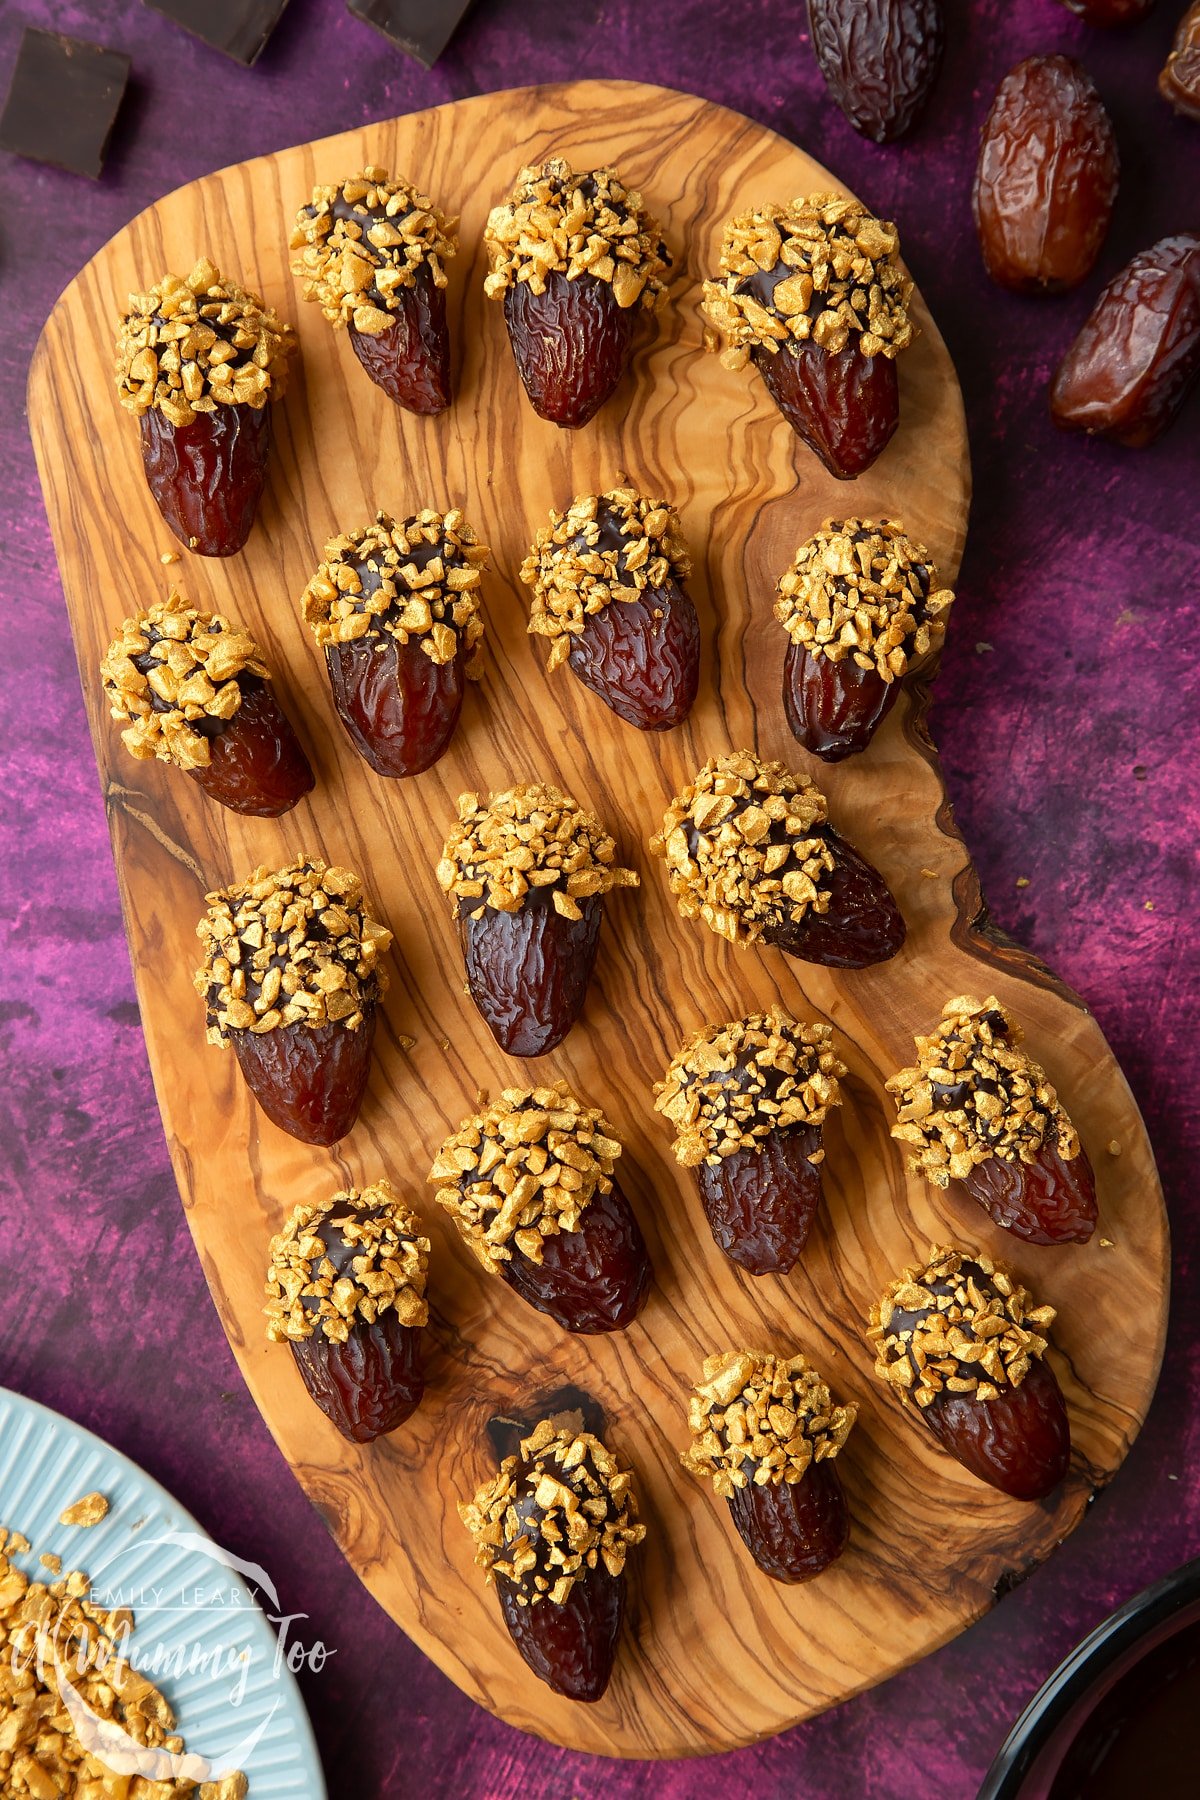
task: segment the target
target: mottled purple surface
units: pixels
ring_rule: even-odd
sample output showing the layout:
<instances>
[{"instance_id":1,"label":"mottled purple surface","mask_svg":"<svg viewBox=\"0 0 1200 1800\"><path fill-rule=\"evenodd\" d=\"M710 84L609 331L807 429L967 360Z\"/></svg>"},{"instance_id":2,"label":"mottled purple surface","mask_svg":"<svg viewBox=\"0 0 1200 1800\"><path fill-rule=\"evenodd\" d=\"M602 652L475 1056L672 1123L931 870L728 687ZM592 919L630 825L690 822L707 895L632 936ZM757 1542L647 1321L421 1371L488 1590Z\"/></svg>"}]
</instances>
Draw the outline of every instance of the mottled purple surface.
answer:
<instances>
[{"instance_id":1,"label":"mottled purple surface","mask_svg":"<svg viewBox=\"0 0 1200 1800\"><path fill-rule=\"evenodd\" d=\"M4 1182L0 1188L0 1379L97 1429L164 1481L230 1548L267 1566L287 1603L338 1653L306 1690L336 1800L392 1796L796 1796L798 1800L969 1800L1014 1714L1067 1649L1113 1605L1200 1549L1200 1497L1190 1476L1200 1447L1200 1329L1191 1288L1200 1267L1195 1185L1200 977L1195 950L1200 579L1195 543L1200 472L1200 397L1159 447L1136 454L1058 437L1046 419L1044 385L1096 290L1051 302L1014 299L988 286L971 231L968 196L978 128L1001 74L1033 50L1067 50L1086 61L1115 117L1125 171L1102 276L1159 233L1197 225L1200 127L1172 119L1152 89L1182 3L1167 0L1131 34L1093 34L1052 0L948 0L951 46L931 112L911 144L880 151L858 139L828 101L813 67L799 1L481 0L440 68L427 75L346 15L339 0L295 0L257 70L233 67L131 0L8 0L0 9L0 83L12 67L22 18L132 51L135 81L101 185L0 159L0 490L4 512L2 994ZM162 192L225 163L391 114L510 84L585 76L634 75L722 100L796 138L902 226L906 252L960 367L970 421L978 501L933 719L951 792L997 918L1087 996L1133 1084L1156 1146L1172 1212L1177 1297L1164 1377L1146 1428L1123 1470L1066 1548L965 1638L884 1687L764 1746L704 1764L622 1766L544 1748L477 1710L415 1650L358 1585L293 1482L241 1384L191 1249L159 1128L129 973L105 826L68 630L23 415L26 370L37 332L60 289L107 237Z\"/></svg>"}]
</instances>

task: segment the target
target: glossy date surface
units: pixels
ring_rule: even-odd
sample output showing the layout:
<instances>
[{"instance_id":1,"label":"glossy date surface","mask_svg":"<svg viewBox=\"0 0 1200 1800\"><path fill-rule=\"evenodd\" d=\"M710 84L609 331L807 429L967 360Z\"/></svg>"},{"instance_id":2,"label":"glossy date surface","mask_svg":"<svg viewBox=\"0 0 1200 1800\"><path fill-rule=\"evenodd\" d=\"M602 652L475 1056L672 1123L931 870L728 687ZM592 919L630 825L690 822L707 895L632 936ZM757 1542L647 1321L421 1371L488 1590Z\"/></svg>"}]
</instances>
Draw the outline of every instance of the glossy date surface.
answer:
<instances>
[{"instance_id":1,"label":"glossy date surface","mask_svg":"<svg viewBox=\"0 0 1200 1800\"><path fill-rule=\"evenodd\" d=\"M503 913L487 906L460 918L459 927L470 994L501 1049L522 1058L541 1055L557 1046L572 1028L582 1010L596 954L603 913L603 897L596 895L580 899L581 919L567 920L552 907L547 890L533 890L516 913Z\"/></svg>"},{"instance_id":2,"label":"glossy date surface","mask_svg":"<svg viewBox=\"0 0 1200 1800\"><path fill-rule=\"evenodd\" d=\"M1079 284L1093 268L1107 233L1118 188L1119 161L1113 128L1099 94L1083 67L1064 55L1031 56L1016 66L1001 82L984 127L973 192L974 217L987 272L999 285L1022 292L1058 292Z\"/></svg>"},{"instance_id":3,"label":"glossy date surface","mask_svg":"<svg viewBox=\"0 0 1200 1800\"><path fill-rule=\"evenodd\" d=\"M351 323L348 334L357 359L371 380L400 407L417 415L435 415L449 407L452 398L449 330L447 320L446 289L435 285L427 267L419 268L413 286L394 290L395 323L381 333L361 333Z\"/></svg>"},{"instance_id":4,"label":"glossy date surface","mask_svg":"<svg viewBox=\"0 0 1200 1800\"><path fill-rule=\"evenodd\" d=\"M839 352L829 353L811 340L772 352L759 345L751 354L779 410L796 433L838 480L853 480L873 464L892 437L899 422L899 390L895 361L881 354L871 358L861 355L855 337Z\"/></svg>"},{"instance_id":5,"label":"glossy date surface","mask_svg":"<svg viewBox=\"0 0 1200 1800\"><path fill-rule=\"evenodd\" d=\"M393 635L384 635L326 647L326 664L336 710L358 753L376 773L387 778L408 778L434 765L448 748L460 718L465 689L461 652L447 663L434 663L415 638L402 645Z\"/></svg>"},{"instance_id":6,"label":"glossy date surface","mask_svg":"<svg viewBox=\"0 0 1200 1800\"><path fill-rule=\"evenodd\" d=\"M242 700L234 716L209 734L210 759L208 765L187 771L211 798L233 811L250 816L277 817L293 808L315 785L314 773L292 726L268 682L243 674L239 678Z\"/></svg>"},{"instance_id":7,"label":"glossy date surface","mask_svg":"<svg viewBox=\"0 0 1200 1800\"><path fill-rule=\"evenodd\" d=\"M271 437L271 407L217 404L212 412L197 414L191 425L174 427L157 408L151 407L140 420L143 460L148 485L164 520L184 546L201 556L226 557L240 552L250 533L267 477Z\"/></svg>"},{"instance_id":8,"label":"glossy date surface","mask_svg":"<svg viewBox=\"0 0 1200 1800\"><path fill-rule=\"evenodd\" d=\"M619 308L610 282L585 274L571 280L555 270L545 277L545 292L535 296L527 282L517 282L504 293L504 312L516 365L530 402L539 416L563 428L576 429L588 423L611 396L628 364L633 334L640 307Z\"/></svg>"},{"instance_id":9,"label":"glossy date surface","mask_svg":"<svg viewBox=\"0 0 1200 1800\"><path fill-rule=\"evenodd\" d=\"M540 1264L513 1247L512 1258L501 1265L502 1278L531 1305L574 1334L592 1335L625 1329L639 1313L648 1293L652 1277L650 1260L636 1216L621 1189L615 1183L608 1194L597 1192L582 1213L578 1229L544 1237Z\"/></svg>"},{"instance_id":10,"label":"glossy date surface","mask_svg":"<svg viewBox=\"0 0 1200 1800\"><path fill-rule=\"evenodd\" d=\"M983 1481L1016 1499L1031 1501L1047 1497L1066 1478L1070 1463L1070 1432L1065 1403L1054 1372L1044 1358L1034 1358L1020 1386L1002 1389L996 1398L982 1402L970 1395L941 1392L921 1414L936 1438L957 1461Z\"/></svg>"},{"instance_id":11,"label":"glossy date surface","mask_svg":"<svg viewBox=\"0 0 1200 1800\"><path fill-rule=\"evenodd\" d=\"M814 1165L809 1158L821 1147L821 1130L809 1126L769 1132L756 1149L740 1149L712 1164L700 1163L695 1171L705 1213L715 1241L731 1259L750 1274L787 1273L795 1265L804 1248L822 1198L821 1164Z\"/></svg>"},{"instance_id":12,"label":"glossy date surface","mask_svg":"<svg viewBox=\"0 0 1200 1800\"><path fill-rule=\"evenodd\" d=\"M1107 285L1055 375L1050 398L1052 419L1062 428L1107 436L1129 447L1144 447L1160 435L1173 421L1200 372L1200 232L1187 232L1163 239L1138 255Z\"/></svg>"},{"instance_id":13,"label":"glossy date surface","mask_svg":"<svg viewBox=\"0 0 1200 1800\"><path fill-rule=\"evenodd\" d=\"M673 579L630 600L615 600L586 619L583 631L570 639L569 665L574 674L626 722L643 731L668 731L684 721L698 691L700 668L700 630L694 603Z\"/></svg>"},{"instance_id":14,"label":"glossy date surface","mask_svg":"<svg viewBox=\"0 0 1200 1800\"><path fill-rule=\"evenodd\" d=\"M239 1029L230 1034L242 1073L260 1107L277 1126L303 1142L326 1147L346 1136L356 1121L367 1086L376 1024L376 1008L366 1008L362 1024L354 1031L337 1022L314 1027L301 1023L285 1024L259 1035Z\"/></svg>"},{"instance_id":15,"label":"glossy date surface","mask_svg":"<svg viewBox=\"0 0 1200 1800\"><path fill-rule=\"evenodd\" d=\"M814 1579L843 1553L850 1536L849 1510L834 1458L812 1463L799 1482L751 1483L734 1491L728 1502L733 1522L758 1567L774 1580L793 1585Z\"/></svg>"},{"instance_id":16,"label":"glossy date surface","mask_svg":"<svg viewBox=\"0 0 1200 1800\"><path fill-rule=\"evenodd\" d=\"M879 144L905 136L923 112L937 78L944 49L944 24L941 0L808 0L808 15L813 48L821 73L837 104L856 130Z\"/></svg>"}]
</instances>

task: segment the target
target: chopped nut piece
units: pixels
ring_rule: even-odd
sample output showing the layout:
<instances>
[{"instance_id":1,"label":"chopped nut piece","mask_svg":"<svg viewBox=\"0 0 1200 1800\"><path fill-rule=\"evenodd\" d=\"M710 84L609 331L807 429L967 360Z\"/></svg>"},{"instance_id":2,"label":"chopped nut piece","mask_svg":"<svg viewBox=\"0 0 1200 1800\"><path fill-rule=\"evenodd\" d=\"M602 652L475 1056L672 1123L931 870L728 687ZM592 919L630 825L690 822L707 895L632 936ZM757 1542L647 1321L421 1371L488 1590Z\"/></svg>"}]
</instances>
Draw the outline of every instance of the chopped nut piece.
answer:
<instances>
[{"instance_id":1,"label":"chopped nut piece","mask_svg":"<svg viewBox=\"0 0 1200 1800\"><path fill-rule=\"evenodd\" d=\"M624 309L640 304L651 311L662 301L668 258L658 225L645 210L640 193L625 188L612 167L576 173L563 158L552 158L541 165L522 168L509 198L490 212L484 235L491 270L484 282L486 295L497 299L516 282L525 281L535 295L545 292L546 276L555 271L571 281L587 274L611 283L618 306Z\"/></svg>"},{"instance_id":2,"label":"chopped nut piece","mask_svg":"<svg viewBox=\"0 0 1200 1800\"><path fill-rule=\"evenodd\" d=\"M847 1072L833 1051L830 1027L823 1023L802 1024L778 1009L696 1032L674 1057L664 1080L655 1086L655 1107L677 1128L673 1154L684 1167L716 1163L740 1150L760 1150L767 1134L797 1127L821 1127L830 1107L841 1103L839 1080Z\"/></svg>"},{"instance_id":3,"label":"chopped nut piece","mask_svg":"<svg viewBox=\"0 0 1200 1800\"><path fill-rule=\"evenodd\" d=\"M444 1142L429 1174L430 1183L441 1183L434 1198L450 1213L472 1251L491 1273L512 1257L514 1247L536 1264L542 1261L544 1237L579 1229L582 1216L595 1195L611 1192L613 1169L622 1149L613 1128L599 1109L587 1107L561 1081L551 1087L505 1090L497 1100L466 1119Z\"/></svg>"},{"instance_id":4,"label":"chopped nut piece","mask_svg":"<svg viewBox=\"0 0 1200 1800\"><path fill-rule=\"evenodd\" d=\"M479 675L479 648L485 631L478 590L491 553L468 526L460 509L442 513L429 509L400 522L379 511L372 525L333 538L325 546L323 561L303 592L302 610L319 647L367 639L383 642L385 634L404 644L415 640L435 664L446 664L461 652L465 658L464 673L473 680Z\"/></svg>"},{"instance_id":5,"label":"chopped nut piece","mask_svg":"<svg viewBox=\"0 0 1200 1800\"><path fill-rule=\"evenodd\" d=\"M867 1338L874 1350L876 1375L897 1390L903 1403L925 1408L944 1390L984 1401L995 1398L1003 1388L1020 1386L1034 1358L1043 1356L1047 1347L1046 1333L1056 1316L1054 1307L1033 1307L1030 1295L1004 1267L983 1254L933 1246L925 1266L906 1269L871 1310Z\"/></svg>"},{"instance_id":6,"label":"chopped nut piece","mask_svg":"<svg viewBox=\"0 0 1200 1800\"><path fill-rule=\"evenodd\" d=\"M793 641L836 663L849 655L862 670L874 670L887 684L902 677L913 662L923 659L941 645L953 592L935 587L937 576L928 551L908 536L896 521L829 520L801 548L781 579L774 613Z\"/></svg>"},{"instance_id":7,"label":"chopped nut piece","mask_svg":"<svg viewBox=\"0 0 1200 1800\"><path fill-rule=\"evenodd\" d=\"M666 860L669 883L684 918L699 917L720 935L742 946L762 937L764 927L784 909L798 918L810 909L820 915L828 910L831 894L825 880L835 865L824 831L828 807L821 792L777 762L764 762L749 750L711 758L668 809L659 832L650 841L651 853Z\"/></svg>"},{"instance_id":8,"label":"chopped nut piece","mask_svg":"<svg viewBox=\"0 0 1200 1800\"><path fill-rule=\"evenodd\" d=\"M0 1747L0 1785L6 1800L54 1800L63 1795L79 1800L144 1800L191 1796L191 1800L246 1800L248 1781L240 1771L213 1782L204 1780L210 1766L200 1756L188 1755L167 1699L128 1659L128 1638L135 1622L131 1613L93 1600L89 1575L76 1569L63 1576L59 1557L43 1552L39 1562L58 1577L48 1584L30 1579L12 1559L32 1550L25 1536L0 1527ZM136 1750L150 1752L145 1765L167 1763L173 1772L160 1778L120 1772ZM75 1731L81 1707L90 1722L86 1746ZM86 1496L108 1510L101 1495ZM69 1692L63 1693L63 1677L69 1675Z\"/></svg>"},{"instance_id":9,"label":"chopped nut piece","mask_svg":"<svg viewBox=\"0 0 1200 1800\"><path fill-rule=\"evenodd\" d=\"M270 670L254 637L221 614L207 614L189 606L174 588L165 600L125 619L99 667L113 718L132 722L120 736L131 755L141 760L157 758L188 770L210 766L210 738L198 727L204 720L229 721L242 703L241 677L268 678Z\"/></svg>"},{"instance_id":10,"label":"chopped nut piece","mask_svg":"<svg viewBox=\"0 0 1200 1800\"><path fill-rule=\"evenodd\" d=\"M1019 1046L1022 1036L1019 1026L994 995L982 1002L969 996L957 997L945 1005L940 1023L929 1037L917 1036L918 1064L900 1071L885 1084L897 1099L898 1117L890 1135L916 1148L908 1166L942 1189L994 1155L1007 1162L1034 1163L1044 1143L1051 1142L1067 1162L1080 1154L1080 1141L1044 1071Z\"/></svg>"},{"instance_id":11,"label":"chopped nut piece","mask_svg":"<svg viewBox=\"0 0 1200 1800\"><path fill-rule=\"evenodd\" d=\"M336 327L352 325L356 330L373 336L390 328L401 305L401 290L414 287L418 273L426 268L435 287L446 287L445 263L457 253L457 219L446 218L427 197L402 178L392 179L383 168L371 166L339 184L315 186L311 203L300 210L288 246L298 253L291 270L301 280L305 299L319 304L325 317Z\"/></svg>"},{"instance_id":12,"label":"chopped nut piece","mask_svg":"<svg viewBox=\"0 0 1200 1800\"><path fill-rule=\"evenodd\" d=\"M518 1585L517 1604L564 1603L576 1581L602 1564L614 1578L622 1572L629 1549L644 1540L645 1526L639 1523L631 1475L599 1439L576 1424L577 1414L542 1420L520 1444L520 1453L504 1459L497 1474L479 1487L472 1501L459 1504L459 1514L476 1543L475 1561L491 1584L502 1577Z\"/></svg>"},{"instance_id":13,"label":"chopped nut piece","mask_svg":"<svg viewBox=\"0 0 1200 1800\"><path fill-rule=\"evenodd\" d=\"M446 842L436 876L460 915L475 914L486 905L500 912L517 912L531 890L551 890L556 909L568 917L578 917L580 899L639 884L636 872L617 866L615 843L594 815L579 806L571 796L548 784L521 785L492 796L485 807L474 793L459 796L459 819Z\"/></svg>"},{"instance_id":14,"label":"chopped nut piece","mask_svg":"<svg viewBox=\"0 0 1200 1800\"><path fill-rule=\"evenodd\" d=\"M213 412L218 404L261 406L283 394L295 341L292 327L280 320L259 296L222 277L210 260L200 259L185 280L170 274L144 294L132 294L117 343L116 370L120 404L140 416L155 406L177 428L191 424L198 413Z\"/></svg>"},{"instance_id":15,"label":"chopped nut piece","mask_svg":"<svg viewBox=\"0 0 1200 1800\"><path fill-rule=\"evenodd\" d=\"M676 512L667 502L651 502L627 486L575 499L566 513L551 513L551 525L538 531L533 547L520 568L520 580L533 590L529 633L552 639L547 668L554 669L569 657L571 636L583 632L587 619L615 601L633 601L649 590L661 588L669 581L684 582L692 568Z\"/></svg>"},{"instance_id":16,"label":"chopped nut piece","mask_svg":"<svg viewBox=\"0 0 1200 1800\"><path fill-rule=\"evenodd\" d=\"M345 1342L354 1323L373 1324L383 1312L395 1311L405 1326L422 1327L429 1321L425 1293L430 1242L422 1233L420 1218L401 1199L386 1178L361 1190L350 1187L315 1205L297 1205L280 1233L271 1239L266 1291L267 1337L274 1342L304 1340L318 1332L332 1342ZM341 1240L357 1249L348 1272L338 1270L328 1258L328 1226Z\"/></svg>"},{"instance_id":17,"label":"chopped nut piece","mask_svg":"<svg viewBox=\"0 0 1200 1800\"><path fill-rule=\"evenodd\" d=\"M346 869L301 857L280 870L258 867L246 883L208 894L208 912L196 928L204 950L204 963L193 979L196 990L206 1001L209 1043L225 1046L236 1029L259 1034L294 1022L316 1027L336 1022L353 1031L363 1023L364 1011L385 992L388 978L380 960L392 942L392 933L372 918L366 908L359 877Z\"/></svg>"},{"instance_id":18,"label":"chopped nut piece","mask_svg":"<svg viewBox=\"0 0 1200 1800\"><path fill-rule=\"evenodd\" d=\"M687 1413L693 1442L679 1460L689 1472L711 1480L717 1494L726 1498L752 1481L758 1486L800 1482L813 1463L837 1457L857 1419L857 1405L835 1405L827 1386L801 1354L785 1360L771 1354L735 1349L705 1358L701 1380L694 1388Z\"/></svg>"},{"instance_id":19,"label":"chopped nut piece","mask_svg":"<svg viewBox=\"0 0 1200 1800\"><path fill-rule=\"evenodd\" d=\"M895 227L869 215L857 202L841 196L823 194L795 200L788 206L771 204L731 219L726 226L720 254L721 279L704 282L704 306L709 318L728 345L721 359L732 368L744 367L752 348L761 346L774 353L789 342L813 341L833 355L855 339L863 355L893 358L911 342L915 330L906 310L913 285L899 258L899 241ZM778 275L773 285L762 278Z\"/></svg>"},{"instance_id":20,"label":"chopped nut piece","mask_svg":"<svg viewBox=\"0 0 1200 1800\"><path fill-rule=\"evenodd\" d=\"M109 1513L109 1501L101 1492L93 1491L83 1496L65 1509L59 1517L59 1524L67 1527L90 1528L101 1522Z\"/></svg>"}]
</instances>

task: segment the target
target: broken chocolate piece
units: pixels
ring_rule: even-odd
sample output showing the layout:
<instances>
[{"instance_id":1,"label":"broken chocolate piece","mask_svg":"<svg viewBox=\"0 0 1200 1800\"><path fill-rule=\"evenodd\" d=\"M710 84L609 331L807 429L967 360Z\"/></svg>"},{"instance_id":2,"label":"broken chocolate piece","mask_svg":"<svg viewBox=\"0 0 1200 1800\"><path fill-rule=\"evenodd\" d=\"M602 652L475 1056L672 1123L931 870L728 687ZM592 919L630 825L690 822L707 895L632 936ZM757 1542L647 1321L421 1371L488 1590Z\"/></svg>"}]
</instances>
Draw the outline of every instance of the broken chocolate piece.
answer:
<instances>
[{"instance_id":1,"label":"broken chocolate piece","mask_svg":"<svg viewBox=\"0 0 1200 1800\"><path fill-rule=\"evenodd\" d=\"M145 0L150 7L211 47L247 67L257 61L287 6L289 0Z\"/></svg>"},{"instance_id":2,"label":"broken chocolate piece","mask_svg":"<svg viewBox=\"0 0 1200 1800\"><path fill-rule=\"evenodd\" d=\"M348 0L348 9L352 16L371 26L406 54L428 69L436 63L468 10L472 0Z\"/></svg>"},{"instance_id":3,"label":"broken chocolate piece","mask_svg":"<svg viewBox=\"0 0 1200 1800\"><path fill-rule=\"evenodd\" d=\"M72 37L28 27L24 30L0 124L0 149L97 180L102 171L106 148L127 85L131 64L128 56Z\"/></svg>"}]
</instances>

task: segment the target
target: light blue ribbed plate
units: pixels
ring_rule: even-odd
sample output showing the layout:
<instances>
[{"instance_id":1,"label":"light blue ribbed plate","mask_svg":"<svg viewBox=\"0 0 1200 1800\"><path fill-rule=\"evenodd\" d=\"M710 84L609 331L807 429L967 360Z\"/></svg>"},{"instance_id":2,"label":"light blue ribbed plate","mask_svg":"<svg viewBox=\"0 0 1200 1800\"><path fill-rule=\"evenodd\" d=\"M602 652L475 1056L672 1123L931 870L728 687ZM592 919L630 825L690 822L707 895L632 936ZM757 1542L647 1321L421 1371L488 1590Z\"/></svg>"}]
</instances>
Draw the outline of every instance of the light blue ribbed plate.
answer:
<instances>
[{"instance_id":1,"label":"light blue ribbed plate","mask_svg":"<svg viewBox=\"0 0 1200 1800\"><path fill-rule=\"evenodd\" d=\"M130 1605L136 1618L128 1660L161 1688L172 1706L189 1753L207 1758L214 1775L239 1767L249 1777L249 1800L326 1800L326 1789L310 1724L294 1677L279 1652L279 1636L252 1592L278 1617L270 1574L228 1556L155 1481L93 1434L28 1399L0 1388L0 1523L28 1538L33 1552L14 1559L32 1579L54 1580L37 1562L43 1551L61 1556L64 1573L80 1567L91 1577L93 1598L104 1605ZM90 1529L63 1527L58 1517L74 1500L98 1490L109 1500L109 1514Z\"/></svg>"}]
</instances>

